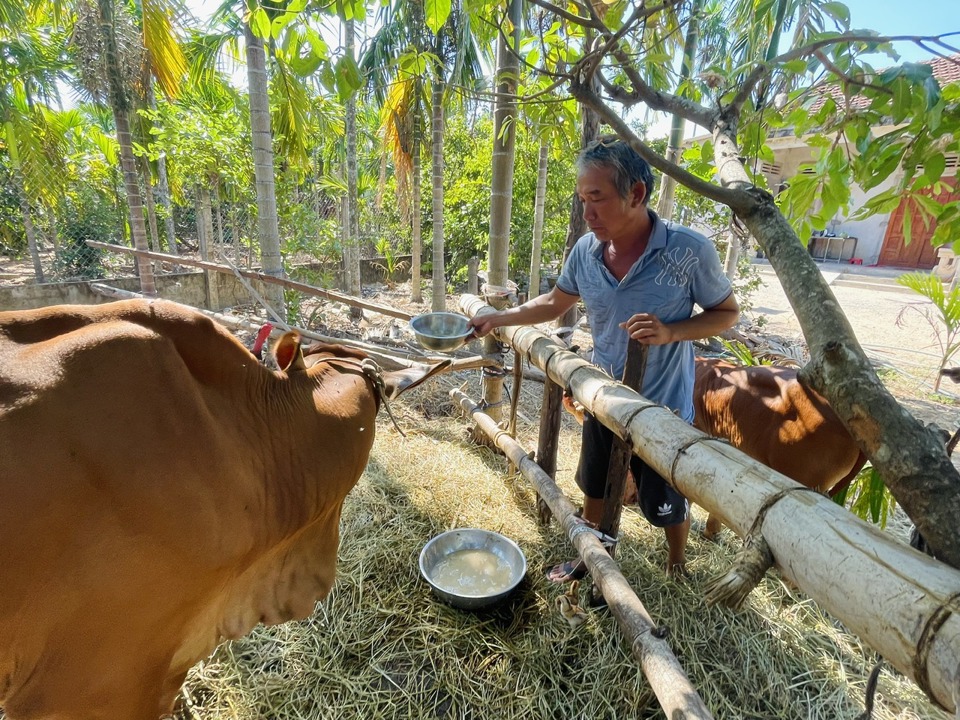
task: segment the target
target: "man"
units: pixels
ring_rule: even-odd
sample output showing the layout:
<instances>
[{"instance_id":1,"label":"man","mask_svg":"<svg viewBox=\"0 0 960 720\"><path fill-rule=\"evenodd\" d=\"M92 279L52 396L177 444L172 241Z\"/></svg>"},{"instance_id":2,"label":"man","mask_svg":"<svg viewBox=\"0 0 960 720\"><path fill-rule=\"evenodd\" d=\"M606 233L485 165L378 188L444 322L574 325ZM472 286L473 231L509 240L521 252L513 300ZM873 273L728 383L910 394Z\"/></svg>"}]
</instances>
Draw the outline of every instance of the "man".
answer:
<instances>
[{"instance_id":1,"label":"man","mask_svg":"<svg viewBox=\"0 0 960 720\"><path fill-rule=\"evenodd\" d=\"M612 137L591 143L578 158L577 192L583 204L583 216L591 232L579 239L571 252L553 290L518 307L475 317L470 322L479 337L500 326L537 324L558 318L583 297L594 341L593 362L617 379L622 378L629 337L649 346L642 395L671 408L688 423L693 421L693 340L712 336L736 324L740 311L713 244L702 235L681 226L665 224L646 206L655 183L649 166L629 145ZM635 455L630 466L638 487L640 508L650 523L664 528L668 545L667 574L685 574L685 548L690 525L689 506L685 498ZM583 520L594 525L600 520L613 433L588 414L583 425L583 439L576 480L584 495ZM583 578L587 567L578 559L552 567L547 574L554 583ZM693 314L694 303L704 310Z\"/></svg>"}]
</instances>

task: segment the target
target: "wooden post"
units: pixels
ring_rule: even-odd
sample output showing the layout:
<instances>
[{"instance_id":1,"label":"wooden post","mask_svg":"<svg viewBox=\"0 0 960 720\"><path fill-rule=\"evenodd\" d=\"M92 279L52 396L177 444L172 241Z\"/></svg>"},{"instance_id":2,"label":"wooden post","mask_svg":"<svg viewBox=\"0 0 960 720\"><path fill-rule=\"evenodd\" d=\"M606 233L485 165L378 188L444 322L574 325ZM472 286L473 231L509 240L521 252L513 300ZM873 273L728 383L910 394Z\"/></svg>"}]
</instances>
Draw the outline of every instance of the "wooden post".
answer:
<instances>
[{"instance_id":1,"label":"wooden post","mask_svg":"<svg viewBox=\"0 0 960 720\"><path fill-rule=\"evenodd\" d=\"M631 441L615 436L609 462L603 509L599 526L601 531L612 537L618 536L622 508L622 499L633 453ZM627 358L622 380L623 384L640 394L646 366L648 347L631 338L628 344ZM612 554L615 548L611 548Z\"/></svg>"},{"instance_id":2,"label":"wooden post","mask_svg":"<svg viewBox=\"0 0 960 720\"><path fill-rule=\"evenodd\" d=\"M471 294L479 294L479 286L478 273L479 261L478 257L474 256L467 260L467 292Z\"/></svg>"},{"instance_id":3,"label":"wooden post","mask_svg":"<svg viewBox=\"0 0 960 720\"><path fill-rule=\"evenodd\" d=\"M536 463L551 478L556 478L559 432L561 423L562 401L563 388L547 376L544 381L543 399L541 407ZM537 498L538 520L545 525L549 523L552 513L548 505L538 493Z\"/></svg>"}]
</instances>

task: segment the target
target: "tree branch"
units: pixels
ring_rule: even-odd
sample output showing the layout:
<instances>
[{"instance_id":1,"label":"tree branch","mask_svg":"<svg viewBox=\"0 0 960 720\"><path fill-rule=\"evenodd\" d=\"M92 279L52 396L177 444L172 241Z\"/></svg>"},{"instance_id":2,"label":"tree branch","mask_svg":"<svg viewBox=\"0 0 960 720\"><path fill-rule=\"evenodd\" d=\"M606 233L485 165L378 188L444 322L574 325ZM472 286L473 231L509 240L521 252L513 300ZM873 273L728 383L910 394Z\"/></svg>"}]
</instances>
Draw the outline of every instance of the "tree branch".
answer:
<instances>
[{"instance_id":1,"label":"tree branch","mask_svg":"<svg viewBox=\"0 0 960 720\"><path fill-rule=\"evenodd\" d=\"M577 81L571 81L571 95L580 102L589 107L622 138L628 138L631 146L652 166L699 194L730 207L739 214L748 213L755 202L750 194L739 188L725 188L706 181L666 160L638 138L620 116L604 103L600 97L587 86Z\"/></svg>"},{"instance_id":2,"label":"tree branch","mask_svg":"<svg viewBox=\"0 0 960 720\"><path fill-rule=\"evenodd\" d=\"M614 55L621 63L621 67L635 89L629 93L605 83L605 87L613 89L609 91L610 98L626 105L636 104L642 102L651 109L678 115L695 124L709 128L716 117L716 112L688 99L669 93L656 90L646 83L639 74L628 56L621 50L614 50Z\"/></svg>"},{"instance_id":3,"label":"tree branch","mask_svg":"<svg viewBox=\"0 0 960 720\"><path fill-rule=\"evenodd\" d=\"M557 16L567 20L582 27L589 27L601 33L605 28L604 23L596 23L590 18L581 16L571 13L559 6L544 0L529 0L533 4Z\"/></svg>"},{"instance_id":4,"label":"tree branch","mask_svg":"<svg viewBox=\"0 0 960 720\"><path fill-rule=\"evenodd\" d=\"M912 42L923 47L923 42L931 42L942 44L939 38L948 36L954 33L934 37L920 36L882 36L853 33L848 33L825 38L791 50L776 57L769 61L759 62L743 82L729 106L732 111L738 114L758 83L764 79L784 63L810 55L814 54L820 49L841 43L854 42L880 43L903 42Z\"/></svg>"}]
</instances>

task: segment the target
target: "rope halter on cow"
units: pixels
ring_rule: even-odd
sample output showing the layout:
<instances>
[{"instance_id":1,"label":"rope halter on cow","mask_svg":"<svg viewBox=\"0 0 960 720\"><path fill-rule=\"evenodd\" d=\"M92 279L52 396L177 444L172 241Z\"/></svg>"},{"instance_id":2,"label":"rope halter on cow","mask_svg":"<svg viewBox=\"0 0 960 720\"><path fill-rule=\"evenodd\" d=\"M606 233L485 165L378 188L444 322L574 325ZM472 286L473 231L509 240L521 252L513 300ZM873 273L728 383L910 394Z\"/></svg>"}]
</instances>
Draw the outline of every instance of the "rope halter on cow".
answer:
<instances>
[{"instance_id":1,"label":"rope halter on cow","mask_svg":"<svg viewBox=\"0 0 960 720\"><path fill-rule=\"evenodd\" d=\"M388 395L381 367L371 358L366 358L362 360L333 356L327 357L316 357L316 362L344 363L358 368L363 376L370 382L380 403L385 409L394 426L402 437L406 437L390 408Z\"/></svg>"}]
</instances>

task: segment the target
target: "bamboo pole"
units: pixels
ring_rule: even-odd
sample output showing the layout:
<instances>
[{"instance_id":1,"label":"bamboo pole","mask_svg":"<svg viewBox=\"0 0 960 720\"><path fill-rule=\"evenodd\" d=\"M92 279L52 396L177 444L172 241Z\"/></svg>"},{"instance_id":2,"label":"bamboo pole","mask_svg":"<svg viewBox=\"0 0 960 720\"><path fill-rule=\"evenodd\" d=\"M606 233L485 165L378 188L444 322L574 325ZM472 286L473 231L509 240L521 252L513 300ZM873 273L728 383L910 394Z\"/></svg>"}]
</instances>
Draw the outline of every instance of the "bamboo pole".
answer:
<instances>
[{"instance_id":1,"label":"bamboo pole","mask_svg":"<svg viewBox=\"0 0 960 720\"><path fill-rule=\"evenodd\" d=\"M575 398L593 415L622 438L629 439L634 451L692 501L718 517L742 537L754 523L771 549L780 571L899 671L914 680L933 702L955 713L960 693L960 572L913 549L822 496L755 461L720 440L711 439L664 408L640 396L530 327L503 327L496 331L559 385L570 387ZM471 317L486 306L479 297L462 296L460 306Z\"/></svg>"},{"instance_id":2,"label":"bamboo pole","mask_svg":"<svg viewBox=\"0 0 960 720\"><path fill-rule=\"evenodd\" d=\"M661 706L666 717L691 720L713 718L664 639L658 636L655 623L613 560L600 542L575 515L574 507L554 482L529 456L526 450L460 390L454 389L449 393L465 412L470 413L480 429L500 448L527 479L532 482L566 532L600 588Z\"/></svg>"},{"instance_id":3,"label":"bamboo pole","mask_svg":"<svg viewBox=\"0 0 960 720\"><path fill-rule=\"evenodd\" d=\"M307 284L254 271L241 269L215 263L195 260L173 255L137 250L116 245L87 240L87 245L94 248L142 257L184 266L193 267L233 275L239 274L243 277L300 291L308 295L321 297L348 305L404 320L409 320L414 316L410 313L391 307L367 301L351 296L315 287Z\"/></svg>"},{"instance_id":4,"label":"bamboo pole","mask_svg":"<svg viewBox=\"0 0 960 720\"><path fill-rule=\"evenodd\" d=\"M344 345L362 350L378 363L383 369L389 371L436 364L449 360L448 356L428 356L403 352L348 338L327 336L294 326L288 327L306 338L332 344ZM171 301L164 300L190 310L201 313L229 329L256 333L262 326L262 321L228 315ZM455 358L448 366L446 372L454 372L496 366L496 360L479 356ZM91 283L91 289L99 295L120 299L140 299L155 300L139 293L125 290L99 283ZM269 337L277 337L287 330L283 327L274 327Z\"/></svg>"}]
</instances>

